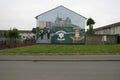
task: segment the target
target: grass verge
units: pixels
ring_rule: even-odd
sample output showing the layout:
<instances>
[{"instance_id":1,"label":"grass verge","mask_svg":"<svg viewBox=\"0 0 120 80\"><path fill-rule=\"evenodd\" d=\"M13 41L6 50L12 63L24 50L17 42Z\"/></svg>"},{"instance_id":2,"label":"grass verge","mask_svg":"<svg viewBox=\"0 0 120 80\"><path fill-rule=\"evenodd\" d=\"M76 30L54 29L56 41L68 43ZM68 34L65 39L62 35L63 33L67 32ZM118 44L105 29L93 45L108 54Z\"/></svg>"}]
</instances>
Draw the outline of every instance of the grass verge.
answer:
<instances>
[{"instance_id":1,"label":"grass verge","mask_svg":"<svg viewBox=\"0 0 120 80\"><path fill-rule=\"evenodd\" d=\"M33 46L28 46L16 48L8 49L0 50L0 54L3 55L96 55L111 54L109 55L114 54L120 54L120 45L31 45Z\"/></svg>"}]
</instances>

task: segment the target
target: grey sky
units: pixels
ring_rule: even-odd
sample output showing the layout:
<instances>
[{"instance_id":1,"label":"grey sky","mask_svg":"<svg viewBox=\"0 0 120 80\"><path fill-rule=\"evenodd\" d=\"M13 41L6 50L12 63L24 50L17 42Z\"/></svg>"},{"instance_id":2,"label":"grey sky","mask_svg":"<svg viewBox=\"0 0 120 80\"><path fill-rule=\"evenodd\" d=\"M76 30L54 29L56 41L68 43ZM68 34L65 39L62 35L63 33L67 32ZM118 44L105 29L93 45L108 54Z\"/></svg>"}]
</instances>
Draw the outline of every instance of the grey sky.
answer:
<instances>
[{"instance_id":1,"label":"grey sky","mask_svg":"<svg viewBox=\"0 0 120 80\"><path fill-rule=\"evenodd\" d=\"M20 30L30 30L34 27L36 27L36 21L34 17L40 14L56 7L62 5L84 16L87 18L91 17L95 20L96 24L94 26L95 28L98 27L110 24L117 22L120 22L120 9L119 11L120 5L120 0L0 0L0 29L4 29L7 30L11 28L15 27Z\"/></svg>"}]
</instances>

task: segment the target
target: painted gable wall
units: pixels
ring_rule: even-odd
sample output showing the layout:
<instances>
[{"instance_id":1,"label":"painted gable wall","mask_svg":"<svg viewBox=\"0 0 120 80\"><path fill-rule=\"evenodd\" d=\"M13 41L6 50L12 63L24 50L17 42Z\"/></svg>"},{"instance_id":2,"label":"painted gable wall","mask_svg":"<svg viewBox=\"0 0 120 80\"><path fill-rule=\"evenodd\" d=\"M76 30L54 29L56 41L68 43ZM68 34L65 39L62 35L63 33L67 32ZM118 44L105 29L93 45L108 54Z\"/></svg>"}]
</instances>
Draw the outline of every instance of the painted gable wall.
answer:
<instances>
[{"instance_id":1,"label":"painted gable wall","mask_svg":"<svg viewBox=\"0 0 120 80\"><path fill-rule=\"evenodd\" d=\"M37 26L37 38L36 43L68 43L72 44L70 43L77 44L85 44L85 22L86 18L66 8L62 6L60 6L58 7L53 9L37 16L36 19L37 23L36 28Z\"/></svg>"},{"instance_id":2,"label":"painted gable wall","mask_svg":"<svg viewBox=\"0 0 120 80\"><path fill-rule=\"evenodd\" d=\"M58 15L59 17L65 19L63 18L69 17L72 21L72 23L77 25L81 27L83 29L85 29L85 22L86 18L78 14L73 12L74 11L71 11L68 9L64 7L60 6L61 7L58 7L54 9L42 14L38 16L37 21L37 26L39 26L39 22L42 21L53 21L53 23Z\"/></svg>"}]
</instances>

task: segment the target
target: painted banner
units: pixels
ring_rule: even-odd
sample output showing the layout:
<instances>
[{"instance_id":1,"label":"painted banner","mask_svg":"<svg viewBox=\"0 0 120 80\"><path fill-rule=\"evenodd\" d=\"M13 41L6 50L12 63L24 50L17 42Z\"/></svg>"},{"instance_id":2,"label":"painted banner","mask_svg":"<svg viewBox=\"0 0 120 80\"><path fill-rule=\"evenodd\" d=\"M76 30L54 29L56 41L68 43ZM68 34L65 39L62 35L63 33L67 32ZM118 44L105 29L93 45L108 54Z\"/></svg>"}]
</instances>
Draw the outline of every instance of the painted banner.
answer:
<instances>
[{"instance_id":1,"label":"painted banner","mask_svg":"<svg viewBox=\"0 0 120 80\"><path fill-rule=\"evenodd\" d=\"M45 26L45 22L44 21L40 21L39 26L40 29L43 29Z\"/></svg>"},{"instance_id":2,"label":"painted banner","mask_svg":"<svg viewBox=\"0 0 120 80\"><path fill-rule=\"evenodd\" d=\"M51 28L52 27L52 23L50 22L46 22L46 28Z\"/></svg>"}]
</instances>

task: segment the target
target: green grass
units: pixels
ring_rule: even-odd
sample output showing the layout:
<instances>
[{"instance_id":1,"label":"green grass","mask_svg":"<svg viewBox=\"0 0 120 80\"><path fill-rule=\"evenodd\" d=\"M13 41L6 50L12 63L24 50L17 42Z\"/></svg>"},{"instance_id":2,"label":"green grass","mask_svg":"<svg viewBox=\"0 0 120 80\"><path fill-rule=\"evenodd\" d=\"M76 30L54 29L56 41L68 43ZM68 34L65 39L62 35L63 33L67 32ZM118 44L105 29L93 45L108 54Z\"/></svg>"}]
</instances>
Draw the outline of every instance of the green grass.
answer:
<instances>
[{"instance_id":1,"label":"green grass","mask_svg":"<svg viewBox=\"0 0 120 80\"><path fill-rule=\"evenodd\" d=\"M120 54L120 45L34 45L32 46L28 46L16 48L8 49L0 50L0 54L15 55L84 55L88 54L89 55L93 54L95 55L110 54Z\"/></svg>"}]
</instances>

